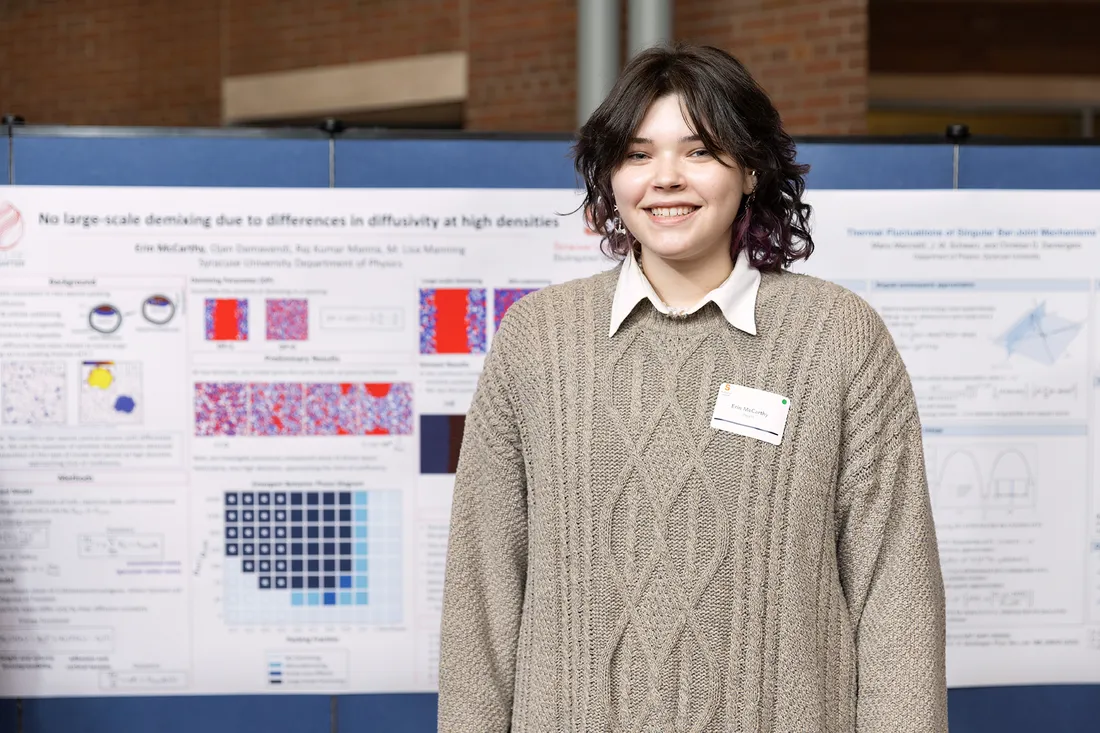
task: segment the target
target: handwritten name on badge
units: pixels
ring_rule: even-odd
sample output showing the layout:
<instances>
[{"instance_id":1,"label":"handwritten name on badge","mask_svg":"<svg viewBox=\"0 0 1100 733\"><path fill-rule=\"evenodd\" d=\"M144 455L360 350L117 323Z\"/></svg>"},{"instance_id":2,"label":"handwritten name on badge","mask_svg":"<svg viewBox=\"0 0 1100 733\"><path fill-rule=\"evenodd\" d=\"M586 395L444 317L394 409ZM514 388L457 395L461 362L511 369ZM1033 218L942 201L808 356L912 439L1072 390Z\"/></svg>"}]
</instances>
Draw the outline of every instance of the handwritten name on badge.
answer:
<instances>
[{"instance_id":1,"label":"handwritten name on badge","mask_svg":"<svg viewBox=\"0 0 1100 733\"><path fill-rule=\"evenodd\" d=\"M774 445L781 443L790 406L790 400L784 396L764 391L726 383L719 387L711 423L711 428L761 440Z\"/></svg>"}]
</instances>

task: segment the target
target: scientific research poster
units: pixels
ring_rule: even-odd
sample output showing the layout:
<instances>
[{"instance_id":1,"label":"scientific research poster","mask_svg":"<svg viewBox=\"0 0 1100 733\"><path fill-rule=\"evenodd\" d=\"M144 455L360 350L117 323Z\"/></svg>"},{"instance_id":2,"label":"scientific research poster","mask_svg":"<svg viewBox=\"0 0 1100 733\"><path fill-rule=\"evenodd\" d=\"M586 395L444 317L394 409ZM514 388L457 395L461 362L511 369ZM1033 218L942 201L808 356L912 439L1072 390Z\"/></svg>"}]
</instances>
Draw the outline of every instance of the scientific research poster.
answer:
<instances>
[{"instance_id":1,"label":"scientific research poster","mask_svg":"<svg viewBox=\"0 0 1100 733\"><path fill-rule=\"evenodd\" d=\"M923 425L926 462L947 595L948 681L953 686L1100 681L1100 491L1097 474L1100 372L1097 283L1100 278L1100 192L959 191L953 192L822 192L814 194L819 248L804 270L853 288L874 306L888 325L912 378Z\"/></svg>"},{"instance_id":2,"label":"scientific research poster","mask_svg":"<svg viewBox=\"0 0 1100 733\"><path fill-rule=\"evenodd\" d=\"M613 267L576 211L581 198L569 190L343 190L5 187L0 199L0 690L18 696L434 691L439 621L452 486L465 413L502 314L528 291ZM884 316L912 374L925 429L927 464L948 596L949 682L954 685L1100 681L1100 496L1095 468L1100 348L1097 344L1100 194L1060 192L814 192L816 254L800 270L841 283L867 299Z\"/></svg>"}]
</instances>

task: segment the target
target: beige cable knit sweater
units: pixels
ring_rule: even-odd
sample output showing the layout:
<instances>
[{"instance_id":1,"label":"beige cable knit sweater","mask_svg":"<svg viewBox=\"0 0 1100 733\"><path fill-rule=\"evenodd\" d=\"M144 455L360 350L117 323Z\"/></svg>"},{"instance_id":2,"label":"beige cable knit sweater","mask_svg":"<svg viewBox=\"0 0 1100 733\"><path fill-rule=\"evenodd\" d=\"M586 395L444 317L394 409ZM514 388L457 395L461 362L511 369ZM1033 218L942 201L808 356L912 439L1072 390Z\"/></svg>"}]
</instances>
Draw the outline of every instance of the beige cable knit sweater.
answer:
<instances>
[{"instance_id":1,"label":"beige cable knit sweater","mask_svg":"<svg viewBox=\"0 0 1100 733\"><path fill-rule=\"evenodd\" d=\"M828 282L789 273L764 275L757 301L757 337L731 328L713 303L682 321L661 315L647 302L639 305L612 339L607 334L617 270L534 293L510 308L488 358L467 421L455 490L445 588L440 672L439 729L442 733L581 733L598 732L941 733L946 730L944 595L923 462L920 426L910 382L893 342L877 314L860 298ZM778 393L793 400L781 445L776 446L709 427L718 387L725 381Z\"/></svg>"}]
</instances>

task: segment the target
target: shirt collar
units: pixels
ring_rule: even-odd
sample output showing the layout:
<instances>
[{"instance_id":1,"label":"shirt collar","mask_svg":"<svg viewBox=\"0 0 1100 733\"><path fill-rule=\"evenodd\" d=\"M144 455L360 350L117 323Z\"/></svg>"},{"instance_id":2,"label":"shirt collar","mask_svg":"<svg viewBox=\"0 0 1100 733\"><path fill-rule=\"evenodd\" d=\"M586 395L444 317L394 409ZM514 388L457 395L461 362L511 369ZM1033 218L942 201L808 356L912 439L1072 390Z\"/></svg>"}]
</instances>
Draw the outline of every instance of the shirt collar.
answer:
<instances>
[{"instance_id":1,"label":"shirt collar","mask_svg":"<svg viewBox=\"0 0 1100 733\"><path fill-rule=\"evenodd\" d=\"M686 315L696 312L710 302L714 302L720 309L728 323L746 333L756 336L755 305L761 279L760 271L752 266L746 251L742 250L737 256L730 276L720 285L705 296L693 307L680 313ZM620 271L611 310L609 337L613 337L625 320L639 303L648 299L655 309L666 315L673 312L659 297L645 275L635 257L631 252L624 261Z\"/></svg>"}]
</instances>

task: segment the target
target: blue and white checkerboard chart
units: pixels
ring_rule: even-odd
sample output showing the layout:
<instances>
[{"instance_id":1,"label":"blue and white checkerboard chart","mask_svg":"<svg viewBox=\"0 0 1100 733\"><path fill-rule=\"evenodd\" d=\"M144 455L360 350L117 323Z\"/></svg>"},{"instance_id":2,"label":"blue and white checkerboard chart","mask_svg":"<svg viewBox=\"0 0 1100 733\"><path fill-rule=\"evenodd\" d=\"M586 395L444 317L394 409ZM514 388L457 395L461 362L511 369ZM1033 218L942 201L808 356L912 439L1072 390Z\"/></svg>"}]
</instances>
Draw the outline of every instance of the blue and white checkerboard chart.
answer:
<instances>
[{"instance_id":1,"label":"blue and white checkerboard chart","mask_svg":"<svg viewBox=\"0 0 1100 733\"><path fill-rule=\"evenodd\" d=\"M249 492L225 492L224 501L226 558L224 605L226 622L235 625L280 624L350 624L393 625L402 623L402 495L399 491L309 492Z\"/></svg>"}]
</instances>

